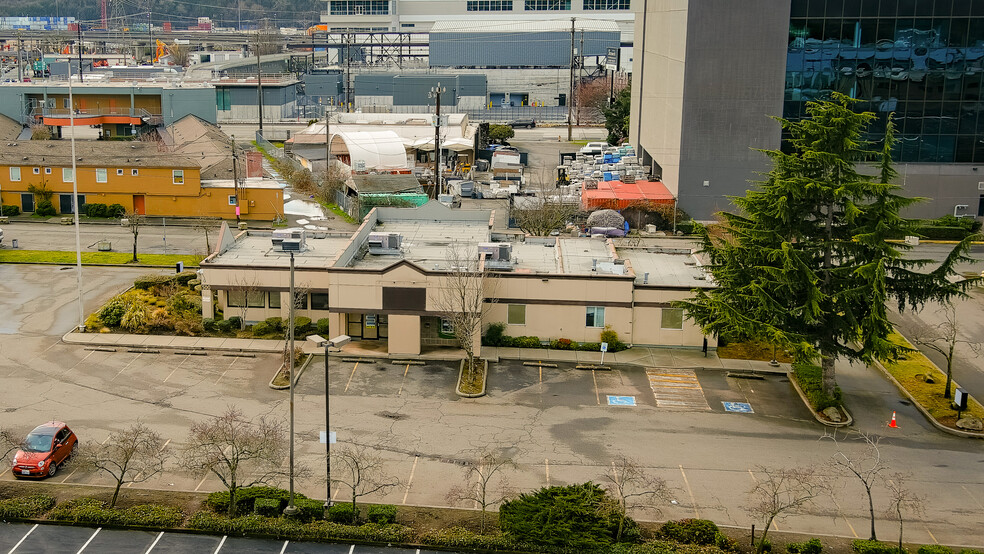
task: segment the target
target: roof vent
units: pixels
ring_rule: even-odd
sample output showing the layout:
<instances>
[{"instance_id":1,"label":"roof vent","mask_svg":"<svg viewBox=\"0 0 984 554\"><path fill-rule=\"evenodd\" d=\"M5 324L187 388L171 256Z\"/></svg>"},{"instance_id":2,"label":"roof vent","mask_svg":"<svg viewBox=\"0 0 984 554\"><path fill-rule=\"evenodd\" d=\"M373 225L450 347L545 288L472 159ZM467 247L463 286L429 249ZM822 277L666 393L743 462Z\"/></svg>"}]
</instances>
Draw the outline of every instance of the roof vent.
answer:
<instances>
[{"instance_id":1,"label":"roof vent","mask_svg":"<svg viewBox=\"0 0 984 554\"><path fill-rule=\"evenodd\" d=\"M284 247L284 243L291 241L297 241L300 245L300 249L304 249L306 245L306 233L304 229L298 228L292 228L288 229L278 229L273 231L272 236L272 246L276 249L280 248L283 252L288 250Z\"/></svg>"},{"instance_id":2,"label":"roof vent","mask_svg":"<svg viewBox=\"0 0 984 554\"><path fill-rule=\"evenodd\" d=\"M643 284L648 284L649 280L649 272L645 272L643 278Z\"/></svg>"},{"instance_id":3,"label":"roof vent","mask_svg":"<svg viewBox=\"0 0 984 554\"><path fill-rule=\"evenodd\" d=\"M498 243L478 243L478 252L479 256L485 255L485 267L495 270L511 270L513 265L511 262L511 256L512 244L502 242Z\"/></svg>"}]
</instances>

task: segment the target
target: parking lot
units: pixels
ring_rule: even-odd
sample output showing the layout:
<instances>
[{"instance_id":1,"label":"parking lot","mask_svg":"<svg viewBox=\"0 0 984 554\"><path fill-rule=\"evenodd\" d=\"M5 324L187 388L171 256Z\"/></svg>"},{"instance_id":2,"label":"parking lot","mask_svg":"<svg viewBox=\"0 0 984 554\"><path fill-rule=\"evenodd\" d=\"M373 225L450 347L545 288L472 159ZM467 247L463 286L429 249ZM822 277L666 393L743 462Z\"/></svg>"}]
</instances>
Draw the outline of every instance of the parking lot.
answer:
<instances>
[{"instance_id":1,"label":"parking lot","mask_svg":"<svg viewBox=\"0 0 984 554\"><path fill-rule=\"evenodd\" d=\"M609 371L576 370L568 364L550 367L505 360L490 366L488 396L464 400L453 393L458 363L399 364L331 359L331 426L339 438L332 450L361 444L383 458L383 471L401 484L364 500L402 505L445 506L449 488L465 483L462 463L487 449L510 458L516 465L504 473L513 491L529 491L547 485L604 480L617 456L627 456L671 487L673 503L662 506L659 515L642 510L636 517L664 519L704 516L721 524L747 527L756 521L747 511L748 491L761 476L762 467L797 467L817 464L836 488L835 495L779 524L779 529L849 536L865 535L867 508L855 483L824 465L840 446L818 439L827 431L813 419L782 374L751 380L720 369L700 369L702 356L685 355L687 368L659 362L675 358L658 352L647 365L615 366ZM279 354L207 352L204 356L167 348L97 348L61 343L60 335L71 329L77 316L74 272L33 266L0 266L0 306L8 314L0 333L0 406L4 411L3 425L23 432L50 418L67 421L83 442L104 442L112 432L138 420L158 431L178 454L192 423L220 413L233 404L250 416L287 417L288 393L267 387L279 363ZM926 499L926 514L907 523L906 535L915 542L984 545L978 514L984 509L984 483L979 472L980 444L940 434L910 406L900 404L898 392L878 374L862 366L838 366L838 379L859 428L882 438L881 454L891 470L912 473L911 489ZM325 415L323 358L317 356L300 377L295 405L297 461L311 468L311 476L298 480L296 490L312 498L325 498L324 445L318 441ZM85 268L87 312L147 270ZM122 495L139 488L207 492L223 488L216 478L187 474L172 460L164 474L124 489ZM109 487L109 479L68 465L52 481ZM897 525L879 514L878 532L889 537ZM898 429L885 426L894 411L898 412ZM330 493L338 501L345 492L336 486ZM0 480L13 479L6 470Z\"/></svg>"},{"instance_id":2,"label":"parking lot","mask_svg":"<svg viewBox=\"0 0 984 554\"><path fill-rule=\"evenodd\" d=\"M24 524L0 523L0 552L11 554L42 554L52 552L86 552L102 554L125 554L142 553L146 554L227 553L330 554L426 554L433 551L414 549L379 547L358 545L302 542L181 533L130 531L98 528Z\"/></svg>"}]
</instances>

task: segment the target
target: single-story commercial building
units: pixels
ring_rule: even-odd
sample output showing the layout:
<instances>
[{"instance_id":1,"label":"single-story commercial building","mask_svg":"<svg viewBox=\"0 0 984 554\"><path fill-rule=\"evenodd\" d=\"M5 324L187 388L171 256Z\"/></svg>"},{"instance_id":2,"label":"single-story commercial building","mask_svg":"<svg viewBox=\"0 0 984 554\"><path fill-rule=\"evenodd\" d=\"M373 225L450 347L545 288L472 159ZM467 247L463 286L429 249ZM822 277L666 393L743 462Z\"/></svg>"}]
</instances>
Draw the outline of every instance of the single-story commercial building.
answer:
<instances>
[{"instance_id":1,"label":"single-story commercial building","mask_svg":"<svg viewBox=\"0 0 984 554\"><path fill-rule=\"evenodd\" d=\"M704 339L701 329L684 319L682 311L670 303L689 297L694 287L712 287L691 249L668 246L619 247L610 239L565 237L529 237L523 242L507 242L492 231L495 213L487 210L451 210L434 201L416 208L374 207L355 234L321 233L305 235L301 251L294 255L296 287L304 293L297 315L317 320L328 318L331 335L346 334L356 340L384 341L389 354L419 354L424 347L454 345L440 306L441 291L448 286L448 275L461 270L448 254L452 247L465 254L468 264L491 270L482 327L501 321L510 336L536 336L543 340L564 338L579 342L598 342L603 329L610 326L624 342L632 344L701 347ZM226 226L215 252L202 262L204 318L217 308L227 317L238 315L251 322L289 315L289 256L270 232L244 231L234 236Z\"/></svg>"}]
</instances>

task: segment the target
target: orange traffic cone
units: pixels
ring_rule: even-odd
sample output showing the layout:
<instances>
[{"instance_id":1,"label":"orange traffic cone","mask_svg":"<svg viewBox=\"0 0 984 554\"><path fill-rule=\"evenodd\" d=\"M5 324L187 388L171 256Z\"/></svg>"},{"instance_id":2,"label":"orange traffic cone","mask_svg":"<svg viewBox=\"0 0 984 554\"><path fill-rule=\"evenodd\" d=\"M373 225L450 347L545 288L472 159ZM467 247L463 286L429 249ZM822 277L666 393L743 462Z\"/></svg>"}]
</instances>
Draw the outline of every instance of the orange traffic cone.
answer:
<instances>
[{"instance_id":1,"label":"orange traffic cone","mask_svg":"<svg viewBox=\"0 0 984 554\"><path fill-rule=\"evenodd\" d=\"M893 413L891 420L889 424L889 427L894 428L898 428L898 427L896 419L896 413L894 410Z\"/></svg>"}]
</instances>

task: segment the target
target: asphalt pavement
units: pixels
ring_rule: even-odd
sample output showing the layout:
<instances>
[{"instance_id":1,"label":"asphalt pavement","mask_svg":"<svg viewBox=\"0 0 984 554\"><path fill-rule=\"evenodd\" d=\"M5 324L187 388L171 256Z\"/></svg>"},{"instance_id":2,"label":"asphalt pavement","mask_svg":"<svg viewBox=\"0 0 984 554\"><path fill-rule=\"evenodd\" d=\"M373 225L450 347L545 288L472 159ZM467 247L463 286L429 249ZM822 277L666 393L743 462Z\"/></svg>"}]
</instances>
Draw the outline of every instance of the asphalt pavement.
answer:
<instances>
[{"instance_id":1,"label":"asphalt pavement","mask_svg":"<svg viewBox=\"0 0 984 554\"><path fill-rule=\"evenodd\" d=\"M53 552L67 552L103 554L131 554L135 553L154 554L220 553L241 554L316 554L432 554L437 552L429 550L331 543L307 542L171 532L149 532L74 526L46 525L23 523L0 523L0 552L11 554L43 554Z\"/></svg>"}]
</instances>

